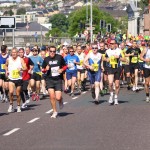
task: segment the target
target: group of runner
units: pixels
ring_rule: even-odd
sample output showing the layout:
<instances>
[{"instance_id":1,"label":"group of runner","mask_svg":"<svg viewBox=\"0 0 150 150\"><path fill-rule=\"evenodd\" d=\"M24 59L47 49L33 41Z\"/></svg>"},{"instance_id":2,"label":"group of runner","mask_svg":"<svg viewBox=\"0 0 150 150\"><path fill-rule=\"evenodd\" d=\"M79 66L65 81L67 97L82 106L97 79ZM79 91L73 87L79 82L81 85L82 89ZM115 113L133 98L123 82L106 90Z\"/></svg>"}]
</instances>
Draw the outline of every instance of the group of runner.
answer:
<instances>
[{"instance_id":1,"label":"group of runner","mask_svg":"<svg viewBox=\"0 0 150 150\"><path fill-rule=\"evenodd\" d=\"M119 44L112 38L109 42L106 40L90 44L83 45L79 44L71 46L67 46L63 45L58 52L57 48L54 46L42 46L40 50L37 46L17 49L13 47L9 55L7 45L1 45L0 64L0 100L3 102L9 102L9 106L8 111L9 113L14 111L13 105L14 97L14 90L16 91L17 103L17 112L21 112L21 108L22 109L26 108L31 98L34 102L40 100L40 89L42 89L43 97L45 99L46 94L49 93L50 101L52 106L53 112L51 117L56 119L58 112L56 105L56 101L60 102L59 103L59 108L62 109L63 105L62 91L63 91L73 97L75 96L75 89L77 88L79 95L81 92L86 90L86 84L88 79L90 82L92 99L93 97L95 104L100 104L100 95L104 95L108 88L110 95L108 101L110 105L118 105L118 96L120 88L120 82L122 79L122 82L126 81L128 90L138 91L139 90L138 86L139 76L145 86L146 96L146 101L150 102L149 93L150 62L150 42L140 41L129 41L123 42ZM22 101L22 107L21 104L21 99Z\"/></svg>"}]
</instances>

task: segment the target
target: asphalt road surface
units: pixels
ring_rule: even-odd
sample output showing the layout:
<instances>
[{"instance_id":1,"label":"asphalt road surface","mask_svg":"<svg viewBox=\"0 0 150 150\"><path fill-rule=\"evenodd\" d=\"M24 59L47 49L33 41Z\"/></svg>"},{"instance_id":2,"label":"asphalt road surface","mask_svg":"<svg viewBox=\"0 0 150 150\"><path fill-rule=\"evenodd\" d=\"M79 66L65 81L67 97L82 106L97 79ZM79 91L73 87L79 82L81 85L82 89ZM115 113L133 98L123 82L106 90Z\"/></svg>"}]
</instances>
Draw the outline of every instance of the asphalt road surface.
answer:
<instances>
[{"instance_id":1,"label":"asphalt road surface","mask_svg":"<svg viewBox=\"0 0 150 150\"><path fill-rule=\"evenodd\" d=\"M100 98L102 103L99 105L95 105L91 97L90 91L86 91L80 95L77 95L73 98L65 94L63 94L65 105L64 109L60 111L57 119L50 119L51 108L50 103L48 98L35 102L30 102L28 109L26 109L20 113L16 113L16 112L8 114L7 111L8 107L8 103L0 103L0 150L150 150L150 104L145 102L145 94L143 89L137 93L131 91L127 91L126 88L121 88L119 95L119 106L109 106L108 101L109 95ZM16 105L16 102L13 104Z\"/></svg>"}]
</instances>

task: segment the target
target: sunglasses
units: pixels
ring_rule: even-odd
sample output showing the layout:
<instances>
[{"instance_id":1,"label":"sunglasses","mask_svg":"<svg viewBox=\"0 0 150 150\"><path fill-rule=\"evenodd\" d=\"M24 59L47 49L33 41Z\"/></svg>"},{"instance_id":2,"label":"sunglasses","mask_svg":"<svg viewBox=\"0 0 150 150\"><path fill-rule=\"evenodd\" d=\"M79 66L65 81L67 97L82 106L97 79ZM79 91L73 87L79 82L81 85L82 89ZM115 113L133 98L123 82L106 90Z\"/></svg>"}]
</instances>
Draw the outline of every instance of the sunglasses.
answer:
<instances>
[{"instance_id":1,"label":"sunglasses","mask_svg":"<svg viewBox=\"0 0 150 150\"><path fill-rule=\"evenodd\" d=\"M73 52L75 51L71 51L69 52Z\"/></svg>"},{"instance_id":2,"label":"sunglasses","mask_svg":"<svg viewBox=\"0 0 150 150\"><path fill-rule=\"evenodd\" d=\"M56 51L50 51L48 52L55 53L56 53Z\"/></svg>"},{"instance_id":3,"label":"sunglasses","mask_svg":"<svg viewBox=\"0 0 150 150\"><path fill-rule=\"evenodd\" d=\"M98 49L98 47L92 47L92 49Z\"/></svg>"},{"instance_id":4,"label":"sunglasses","mask_svg":"<svg viewBox=\"0 0 150 150\"><path fill-rule=\"evenodd\" d=\"M112 44L116 44L114 43L109 43Z\"/></svg>"},{"instance_id":5,"label":"sunglasses","mask_svg":"<svg viewBox=\"0 0 150 150\"><path fill-rule=\"evenodd\" d=\"M38 50L33 50L33 52L38 52Z\"/></svg>"}]
</instances>

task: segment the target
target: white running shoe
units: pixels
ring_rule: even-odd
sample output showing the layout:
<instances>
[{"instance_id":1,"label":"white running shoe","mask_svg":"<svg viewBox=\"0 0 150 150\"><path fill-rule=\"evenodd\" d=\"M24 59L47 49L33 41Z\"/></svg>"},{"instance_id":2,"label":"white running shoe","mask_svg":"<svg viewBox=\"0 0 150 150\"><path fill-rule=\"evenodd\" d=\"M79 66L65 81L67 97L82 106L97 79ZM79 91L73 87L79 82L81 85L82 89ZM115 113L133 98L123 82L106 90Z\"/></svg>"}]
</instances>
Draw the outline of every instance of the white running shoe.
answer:
<instances>
[{"instance_id":1,"label":"white running shoe","mask_svg":"<svg viewBox=\"0 0 150 150\"><path fill-rule=\"evenodd\" d=\"M17 112L21 112L21 107L19 106L17 106Z\"/></svg>"},{"instance_id":2,"label":"white running shoe","mask_svg":"<svg viewBox=\"0 0 150 150\"><path fill-rule=\"evenodd\" d=\"M23 103L21 107L23 109L27 108L27 107L26 103Z\"/></svg>"},{"instance_id":3,"label":"white running shoe","mask_svg":"<svg viewBox=\"0 0 150 150\"><path fill-rule=\"evenodd\" d=\"M50 117L53 118L57 118L58 113L57 112L53 112L52 116Z\"/></svg>"},{"instance_id":4,"label":"white running shoe","mask_svg":"<svg viewBox=\"0 0 150 150\"><path fill-rule=\"evenodd\" d=\"M118 97L116 95L114 98L114 105L118 105L119 104L118 101Z\"/></svg>"},{"instance_id":5,"label":"white running shoe","mask_svg":"<svg viewBox=\"0 0 150 150\"><path fill-rule=\"evenodd\" d=\"M149 97L146 97L146 102L149 102L150 101Z\"/></svg>"},{"instance_id":6,"label":"white running shoe","mask_svg":"<svg viewBox=\"0 0 150 150\"><path fill-rule=\"evenodd\" d=\"M13 109L13 105L9 105L8 112L9 113L13 112L14 110Z\"/></svg>"},{"instance_id":7,"label":"white running shoe","mask_svg":"<svg viewBox=\"0 0 150 150\"><path fill-rule=\"evenodd\" d=\"M30 99L31 98L27 99L25 103L27 104L30 103Z\"/></svg>"},{"instance_id":8,"label":"white running shoe","mask_svg":"<svg viewBox=\"0 0 150 150\"><path fill-rule=\"evenodd\" d=\"M134 86L133 85L132 91L136 91L136 87Z\"/></svg>"},{"instance_id":9,"label":"white running shoe","mask_svg":"<svg viewBox=\"0 0 150 150\"><path fill-rule=\"evenodd\" d=\"M111 104L113 103L113 95L110 95L109 102L108 100L109 104Z\"/></svg>"}]
</instances>

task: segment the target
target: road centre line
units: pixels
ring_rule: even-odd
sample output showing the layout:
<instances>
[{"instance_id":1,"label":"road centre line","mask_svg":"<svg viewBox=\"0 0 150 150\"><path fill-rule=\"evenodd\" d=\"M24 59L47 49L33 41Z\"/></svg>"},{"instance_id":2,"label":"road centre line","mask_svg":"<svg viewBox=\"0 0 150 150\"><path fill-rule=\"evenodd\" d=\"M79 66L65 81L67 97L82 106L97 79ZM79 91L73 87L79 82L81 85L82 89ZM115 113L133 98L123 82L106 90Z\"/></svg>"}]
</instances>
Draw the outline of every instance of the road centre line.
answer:
<instances>
[{"instance_id":1,"label":"road centre line","mask_svg":"<svg viewBox=\"0 0 150 150\"><path fill-rule=\"evenodd\" d=\"M77 99L79 97L74 97L71 99Z\"/></svg>"},{"instance_id":2,"label":"road centre line","mask_svg":"<svg viewBox=\"0 0 150 150\"><path fill-rule=\"evenodd\" d=\"M32 123L40 119L41 118L35 118L33 119L26 123Z\"/></svg>"},{"instance_id":3,"label":"road centre line","mask_svg":"<svg viewBox=\"0 0 150 150\"><path fill-rule=\"evenodd\" d=\"M83 94L88 93L86 91L81 94Z\"/></svg>"},{"instance_id":4,"label":"road centre line","mask_svg":"<svg viewBox=\"0 0 150 150\"><path fill-rule=\"evenodd\" d=\"M8 136L15 132L19 130L21 128L15 128L13 129L8 132L2 135L4 136Z\"/></svg>"}]
</instances>

